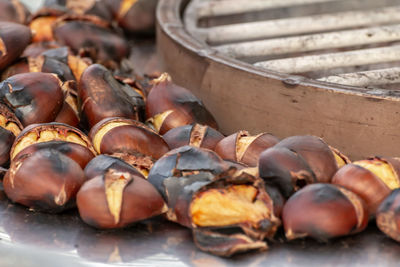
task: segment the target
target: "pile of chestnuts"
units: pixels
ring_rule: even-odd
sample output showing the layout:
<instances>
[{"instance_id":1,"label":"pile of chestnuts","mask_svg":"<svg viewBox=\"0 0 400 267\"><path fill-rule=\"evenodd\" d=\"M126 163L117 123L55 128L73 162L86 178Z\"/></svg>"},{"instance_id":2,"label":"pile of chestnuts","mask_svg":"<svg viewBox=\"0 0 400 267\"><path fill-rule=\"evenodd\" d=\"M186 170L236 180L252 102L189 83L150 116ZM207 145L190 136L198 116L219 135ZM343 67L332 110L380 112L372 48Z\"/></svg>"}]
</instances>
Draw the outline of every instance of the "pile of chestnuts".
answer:
<instances>
[{"instance_id":1,"label":"pile of chestnuts","mask_svg":"<svg viewBox=\"0 0 400 267\"><path fill-rule=\"evenodd\" d=\"M123 62L129 55L130 48L124 34L145 34L151 32L154 25L154 1L147 0L91 1L48 0L38 12L30 14L18 0L0 0L0 7L10 12L0 12L0 167L4 169L3 188L10 200L38 212L57 213L76 208L84 222L98 229L110 229L127 227L139 221L158 215L190 229L195 243L199 249L221 256L230 256L240 252L268 249L267 240L273 240L278 230L282 226L287 240L309 237L322 241L363 231L371 219L388 236L400 242L400 158L377 157L352 161L317 136L292 136L281 140L269 133L251 134L244 130L225 136L219 132L217 122L199 99L186 89L175 84L167 73L145 79L123 69Z\"/></svg>"}]
</instances>

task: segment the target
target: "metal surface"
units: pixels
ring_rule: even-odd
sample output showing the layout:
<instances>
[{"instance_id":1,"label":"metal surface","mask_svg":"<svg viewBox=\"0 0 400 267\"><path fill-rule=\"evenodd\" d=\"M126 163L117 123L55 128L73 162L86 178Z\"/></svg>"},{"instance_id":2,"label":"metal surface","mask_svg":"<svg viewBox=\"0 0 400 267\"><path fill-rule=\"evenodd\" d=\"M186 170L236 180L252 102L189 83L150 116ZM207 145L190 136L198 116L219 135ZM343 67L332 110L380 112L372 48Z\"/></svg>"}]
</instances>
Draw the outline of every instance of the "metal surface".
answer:
<instances>
[{"instance_id":1,"label":"metal surface","mask_svg":"<svg viewBox=\"0 0 400 267\"><path fill-rule=\"evenodd\" d=\"M400 245L386 237L372 224L364 233L334 240L327 244L307 239L283 243L282 233L271 243L268 251L256 252L238 255L230 259L221 258L204 253L197 249L191 239L190 231L180 226L166 221L162 218L157 218L143 222L122 230L108 231L99 231L84 224L79 218L76 211L71 211L63 214L55 215L32 212L21 206L9 203L3 196L0 205L0 267L14 266L22 267L67 266L171 266L175 267L188 266L317 266L397 266L400 259Z\"/></svg>"}]
</instances>

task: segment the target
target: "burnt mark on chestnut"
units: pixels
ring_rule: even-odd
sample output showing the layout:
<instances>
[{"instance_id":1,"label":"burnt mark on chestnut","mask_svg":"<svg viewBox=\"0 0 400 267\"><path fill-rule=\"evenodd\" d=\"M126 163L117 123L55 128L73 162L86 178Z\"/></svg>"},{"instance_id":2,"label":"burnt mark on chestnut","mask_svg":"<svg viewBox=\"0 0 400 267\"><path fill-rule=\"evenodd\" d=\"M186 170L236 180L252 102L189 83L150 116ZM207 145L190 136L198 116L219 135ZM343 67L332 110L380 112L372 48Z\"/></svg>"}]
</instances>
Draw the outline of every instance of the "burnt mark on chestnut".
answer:
<instances>
[{"instance_id":1,"label":"burnt mark on chestnut","mask_svg":"<svg viewBox=\"0 0 400 267\"><path fill-rule=\"evenodd\" d=\"M378 209L376 215L376 223L379 229L388 236L400 243L400 215L399 217L400 211L400 189L394 189L381 204Z\"/></svg>"}]
</instances>

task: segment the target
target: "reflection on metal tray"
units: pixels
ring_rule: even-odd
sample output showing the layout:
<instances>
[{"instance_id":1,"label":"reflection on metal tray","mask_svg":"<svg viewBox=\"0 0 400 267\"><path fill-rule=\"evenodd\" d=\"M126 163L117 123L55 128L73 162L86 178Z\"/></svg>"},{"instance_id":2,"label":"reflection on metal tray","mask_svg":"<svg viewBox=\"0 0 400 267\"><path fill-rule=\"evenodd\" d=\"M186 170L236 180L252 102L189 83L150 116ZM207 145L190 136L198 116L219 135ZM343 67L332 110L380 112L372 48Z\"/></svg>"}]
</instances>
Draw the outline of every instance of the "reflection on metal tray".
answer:
<instances>
[{"instance_id":1,"label":"reflection on metal tray","mask_svg":"<svg viewBox=\"0 0 400 267\"><path fill-rule=\"evenodd\" d=\"M178 225L166 221L160 217L136 224L126 229L109 231L102 231L91 228L81 221L76 211L71 211L63 214L55 215L32 212L21 206L10 203L3 194L0 201L0 266L36 266L139 266L239 266L297 266L301 265L336 266L397 266L400 259L400 245L380 233L372 222L366 232L356 235L338 239L326 244L307 239L284 243L280 232L275 242L271 243L269 251L255 252L239 255L229 259L221 258L199 251L192 241L190 231Z\"/></svg>"}]
</instances>

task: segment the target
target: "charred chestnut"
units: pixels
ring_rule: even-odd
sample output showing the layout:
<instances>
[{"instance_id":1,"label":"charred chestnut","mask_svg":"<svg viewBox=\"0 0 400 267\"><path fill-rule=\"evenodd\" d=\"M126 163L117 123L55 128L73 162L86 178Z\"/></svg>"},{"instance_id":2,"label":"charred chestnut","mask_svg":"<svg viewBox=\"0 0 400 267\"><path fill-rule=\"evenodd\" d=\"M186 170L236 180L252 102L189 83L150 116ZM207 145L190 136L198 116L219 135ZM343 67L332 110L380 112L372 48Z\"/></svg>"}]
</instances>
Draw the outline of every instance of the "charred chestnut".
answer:
<instances>
[{"instance_id":1,"label":"charred chestnut","mask_svg":"<svg viewBox=\"0 0 400 267\"><path fill-rule=\"evenodd\" d=\"M85 176L87 180L89 180L95 177L100 175L104 175L108 169L112 168L118 170L122 172L126 172L130 173L135 176L146 178L138 170L134 168L129 164L122 160L118 158L105 155L99 155L91 160L86 166L84 170Z\"/></svg>"},{"instance_id":2,"label":"charred chestnut","mask_svg":"<svg viewBox=\"0 0 400 267\"><path fill-rule=\"evenodd\" d=\"M115 70L122 59L128 57L130 51L127 41L110 29L107 23L94 17L82 16L70 16L57 21L53 26L53 32L55 40L61 44L69 46L74 54L79 55L86 55L93 59L94 61Z\"/></svg>"},{"instance_id":3,"label":"charred chestnut","mask_svg":"<svg viewBox=\"0 0 400 267\"><path fill-rule=\"evenodd\" d=\"M82 114L86 119L90 127L92 127L97 123L103 119L111 117L122 117L136 120L140 120L143 116L144 110L144 102L142 96L129 86L120 83L114 79L110 71L98 64L94 64L89 67L83 72L79 85L78 91L80 100L82 103L81 110Z\"/></svg>"},{"instance_id":4,"label":"charred chestnut","mask_svg":"<svg viewBox=\"0 0 400 267\"><path fill-rule=\"evenodd\" d=\"M169 151L168 145L165 142L162 137L145 125L137 121L121 118L109 118L101 121L92 128L89 135L97 152L100 154L107 154L118 157L122 159L137 168L146 176L155 161Z\"/></svg>"},{"instance_id":5,"label":"charred chestnut","mask_svg":"<svg viewBox=\"0 0 400 267\"><path fill-rule=\"evenodd\" d=\"M42 123L54 121L62 106L64 95L61 86L61 82L54 74L40 73L25 73L15 75L7 79L0 83L0 101L7 104L15 113L15 114L21 122L23 126L26 126L35 123Z\"/></svg>"},{"instance_id":6,"label":"charred chestnut","mask_svg":"<svg viewBox=\"0 0 400 267\"><path fill-rule=\"evenodd\" d=\"M11 149L10 156L12 160L17 157L21 157L24 153L29 153L46 145L40 146L37 144L42 143L58 141L69 143L71 143L71 146L67 145L62 149L69 155L74 158L83 158L78 162L82 166L97 154L96 153L88 137L79 130L69 125L58 123L47 123L43 124L34 124L27 127L18 135ZM28 148L32 145L36 145L36 148ZM51 148L53 144L47 144Z\"/></svg>"},{"instance_id":7,"label":"charred chestnut","mask_svg":"<svg viewBox=\"0 0 400 267\"><path fill-rule=\"evenodd\" d=\"M356 161L339 169L332 179L332 183L340 185L352 191L360 196L366 203L371 216L375 215L377 209L382 201L389 195L392 190L400 187L400 181L394 165L390 163L396 161L393 159L389 160L382 158L376 157L371 159Z\"/></svg>"},{"instance_id":8,"label":"charred chestnut","mask_svg":"<svg viewBox=\"0 0 400 267\"><path fill-rule=\"evenodd\" d=\"M31 33L29 28L23 25L13 23L9 22L0 22L0 70L2 70L19 57L30 42L31 38Z\"/></svg>"},{"instance_id":9,"label":"charred chestnut","mask_svg":"<svg viewBox=\"0 0 400 267\"><path fill-rule=\"evenodd\" d=\"M276 186L286 198L290 197L294 192L309 184L317 182L316 177L310 167L301 155L285 147L273 147L261 152L259 159L259 174L266 184L269 185Z\"/></svg>"},{"instance_id":10,"label":"charred chestnut","mask_svg":"<svg viewBox=\"0 0 400 267\"><path fill-rule=\"evenodd\" d=\"M5 21L17 23L21 24L25 24L30 14L26 7L18 0L0 0L0 21Z\"/></svg>"},{"instance_id":11,"label":"charred chestnut","mask_svg":"<svg viewBox=\"0 0 400 267\"><path fill-rule=\"evenodd\" d=\"M289 149L295 152L303 157L310 167L314 173L318 182L325 183L329 183L337 170L341 167L350 162L348 158L339 152L338 150L331 147L327 144L321 138L314 136L308 136L294 136L286 138L279 142L275 147L284 147Z\"/></svg>"},{"instance_id":12,"label":"charred chestnut","mask_svg":"<svg viewBox=\"0 0 400 267\"><path fill-rule=\"evenodd\" d=\"M193 123L197 123L210 126L211 127L217 129L217 123L209 111L204 107L203 103L188 90L173 83L170 76L166 73L164 73L157 79L153 81L153 86L147 98L146 105L146 111L147 123L151 124L154 129L161 134L164 134L171 129L181 126Z\"/></svg>"},{"instance_id":13,"label":"charred chestnut","mask_svg":"<svg viewBox=\"0 0 400 267\"><path fill-rule=\"evenodd\" d=\"M210 127L205 125L195 124L191 124L175 128L170 130L162 136L167 143L171 150L172 149L187 145L205 148L208 149L213 150L219 141L225 137L222 134L216 130Z\"/></svg>"},{"instance_id":14,"label":"charred chestnut","mask_svg":"<svg viewBox=\"0 0 400 267\"><path fill-rule=\"evenodd\" d=\"M67 81L69 82L65 82L63 86L63 90L65 95L64 101L61 109L54 121L57 122L67 124L74 127L78 127L79 123L80 123L80 119L78 107L78 98L77 93L75 89L76 88L75 81Z\"/></svg>"},{"instance_id":15,"label":"charred chestnut","mask_svg":"<svg viewBox=\"0 0 400 267\"><path fill-rule=\"evenodd\" d=\"M252 167L257 166L259 157L261 152L273 146L279 142L278 138L270 134L266 133L262 133L254 136L250 135L247 131L240 131L224 138L217 144L215 148L215 152L225 160L230 160L240 162Z\"/></svg>"},{"instance_id":16,"label":"charred chestnut","mask_svg":"<svg viewBox=\"0 0 400 267\"><path fill-rule=\"evenodd\" d=\"M9 161L11 148L16 136L18 136L23 128L21 124L13 112L4 104L0 104L0 166L6 166Z\"/></svg>"},{"instance_id":17,"label":"charred chestnut","mask_svg":"<svg viewBox=\"0 0 400 267\"><path fill-rule=\"evenodd\" d=\"M335 185L327 184L311 184L296 192L286 203L283 209L282 217L286 238L289 240L306 237L308 236L321 241L326 241L331 238L357 233L365 229L368 222L368 211L363 200L354 193L344 188Z\"/></svg>"},{"instance_id":18,"label":"charred chestnut","mask_svg":"<svg viewBox=\"0 0 400 267\"><path fill-rule=\"evenodd\" d=\"M166 211L166 206L162 198L154 187L147 181L140 176L134 175L130 172L122 172L111 167L102 175L96 176L85 183L82 187L77 196L77 204L80 215L83 221L92 226L104 229L119 228L127 226L135 222L161 214Z\"/></svg>"},{"instance_id":19,"label":"charred chestnut","mask_svg":"<svg viewBox=\"0 0 400 267\"><path fill-rule=\"evenodd\" d=\"M380 205L377 211L376 216L376 223L379 229L388 236L400 243L400 218L399 214L400 208L400 189L394 189L390 194Z\"/></svg>"},{"instance_id":20,"label":"charred chestnut","mask_svg":"<svg viewBox=\"0 0 400 267\"><path fill-rule=\"evenodd\" d=\"M9 170L4 178L3 186L6 194L13 201L33 209L53 213L57 213L74 206L76 194L85 180L83 171L77 163L68 157L55 150L49 149L44 149L13 161L12 162Z\"/></svg>"}]
</instances>

